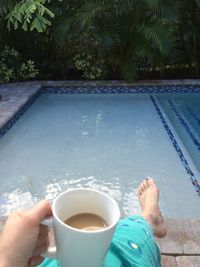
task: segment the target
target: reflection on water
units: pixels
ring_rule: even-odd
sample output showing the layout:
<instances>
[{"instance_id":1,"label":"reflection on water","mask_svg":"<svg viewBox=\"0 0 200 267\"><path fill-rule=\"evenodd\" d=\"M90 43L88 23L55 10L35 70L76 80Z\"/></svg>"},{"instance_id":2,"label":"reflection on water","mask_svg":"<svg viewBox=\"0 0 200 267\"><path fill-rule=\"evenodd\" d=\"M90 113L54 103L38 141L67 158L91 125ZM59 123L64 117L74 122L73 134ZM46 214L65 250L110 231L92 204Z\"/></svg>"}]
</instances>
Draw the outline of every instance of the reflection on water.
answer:
<instances>
[{"instance_id":1,"label":"reflection on water","mask_svg":"<svg viewBox=\"0 0 200 267\"><path fill-rule=\"evenodd\" d=\"M28 209L32 207L35 201L34 197L33 196L30 192L22 192L22 191L18 189L10 193L4 193L0 198L0 206L1 204L0 216L6 216L18 210L24 210Z\"/></svg>"},{"instance_id":2,"label":"reflection on water","mask_svg":"<svg viewBox=\"0 0 200 267\"><path fill-rule=\"evenodd\" d=\"M125 186L120 185L118 177L114 177L112 182L108 182L100 180L93 176L87 177L82 177L75 179L66 179L60 180L54 178L55 182L46 184L45 185L43 181L39 186L35 187L32 181L29 181L26 187L27 191L25 192L20 189L15 190L9 193L4 193L0 198L0 203L1 207L0 216L7 215L20 209L27 209L34 205L38 201L44 198L52 203L55 198L62 192L69 189L80 188L90 188L98 190L103 192L107 194L111 197L115 199L120 207L122 216L126 216L134 214L139 214L140 212L139 204L137 198L136 189L133 184L128 184Z\"/></svg>"}]
</instances>

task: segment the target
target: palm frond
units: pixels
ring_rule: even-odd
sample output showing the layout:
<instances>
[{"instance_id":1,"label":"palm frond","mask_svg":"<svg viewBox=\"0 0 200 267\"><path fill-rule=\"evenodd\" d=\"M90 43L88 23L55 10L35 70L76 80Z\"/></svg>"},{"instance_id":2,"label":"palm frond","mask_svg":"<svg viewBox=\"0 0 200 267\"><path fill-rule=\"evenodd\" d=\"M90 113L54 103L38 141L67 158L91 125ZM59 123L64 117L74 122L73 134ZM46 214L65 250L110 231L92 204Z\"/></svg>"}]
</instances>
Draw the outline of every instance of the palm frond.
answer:
<instances>
[{"instance_id":1,"label":"palm frond","mask_svg":"<svg viewBox=\"0 0 200 267\"><path fill-rule=\"evenodd\" d=\"M145 39L149 42L150 45L158 49L160 53L164 55L168 54L171 49L173 45L173 37L170 32L170 29L166 26L168 25L160 25L154 24L156 25L145 25L141 26L139 32L144 35Z\"/></svg>"}]
</instances>

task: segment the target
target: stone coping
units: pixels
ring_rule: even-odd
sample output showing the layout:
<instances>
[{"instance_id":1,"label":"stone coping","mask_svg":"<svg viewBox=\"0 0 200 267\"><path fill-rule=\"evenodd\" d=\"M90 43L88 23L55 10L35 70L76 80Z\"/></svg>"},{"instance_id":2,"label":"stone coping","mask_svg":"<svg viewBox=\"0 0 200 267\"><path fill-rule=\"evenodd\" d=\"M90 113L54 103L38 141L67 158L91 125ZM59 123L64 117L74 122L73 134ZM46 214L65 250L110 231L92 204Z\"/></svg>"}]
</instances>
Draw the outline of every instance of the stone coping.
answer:
<instances>
[{"instance_id":1,"label":"stone coping","mask_svg":"<svg viewBox=\"0 0 200 267\"><path fill-rule=\"evenodd\" d=\"M200 267L200 256L180 256L176 257L170 256L162 256L162 267Z\"/></svg>"},{"instance_id":2,"label":"stone coping","mask_svg":"<svg viewBox=\"0 0 200 267\"><path fill-rule=\"evenodd\" d=\"M130 82L118 80L108 81L107 80L101 81L71 81L36 81L22 82L12 83L2 84L0 85L0 89L3 88L22 87L26 86L27 87L35 86L46 87L56 86L54 87L73 86L153 86L182 85L200 85L200 79L184 79L180 80L139 80L134 82Z\"/></svg>"},{"instance_id":3,"label":"stone coping","mask_svg":"<svg viewBox=\"0 0 200 267\"><path fill-rule=\"evenodd\" d=\"M200 258L200 219L166 219L166 224L168 232L165 238L161 239L157 239L157 243L158 242L163 255L177 256L181 256L185 255L190 256L199 256Z\"/></svg>"},{"instance_id":4,"label":"stone coping","mask_svg":"<svg viewBox=\"0 0 200 267\"><path fill-rule=\"evenodd\" d=\"M166 221L168 232L166 237L162 239L156 239L159 245L162 253L162 267L200 267L200 220L195 219L191 220L187 219L166 219Z\"/></svg>"},{"instance_id":5,"label":"stone coping","mask_svg":"<svg viewBox=\"0 0 200 267\"><path fill-rule=\"evenodd\" d=\"M14 116L31 98L33 96L41 89L41 84L39 83L32 82L30 83L25 83L11 84L1 85L0 88L0 93L1 97L0 104L0 128L1 128L10 120L14 117Z\"/></svg>"},{"instance_id":6,"label":"stone coping","mask_svg":"<svg viewBox=\"0 0 200 267\"><path fill-rule=\"evenodd\" d=\"M29 89L33 87L40 87L41 89L42 83L39 81L27 81L29 82L24 82L8 83L0 84L0 92L5 89L20 89L24 90L24 88L28 88L26 89L30 88Z\"/></svg>"},{"instance_id":7,"label":"stone coping","mask_svg":"<svg viewBox=\"0 0 200 267\"><path fill-rule=\"evenodd\" d=\"M140 80L133 82L120 81L116 80L110 81L64 81L41 81L42 86L45 87L54 86L58 87L63 86L150 86L179 85L200 85L200 79L185 79L183 80Z\"/></svg>"}]
</instances>

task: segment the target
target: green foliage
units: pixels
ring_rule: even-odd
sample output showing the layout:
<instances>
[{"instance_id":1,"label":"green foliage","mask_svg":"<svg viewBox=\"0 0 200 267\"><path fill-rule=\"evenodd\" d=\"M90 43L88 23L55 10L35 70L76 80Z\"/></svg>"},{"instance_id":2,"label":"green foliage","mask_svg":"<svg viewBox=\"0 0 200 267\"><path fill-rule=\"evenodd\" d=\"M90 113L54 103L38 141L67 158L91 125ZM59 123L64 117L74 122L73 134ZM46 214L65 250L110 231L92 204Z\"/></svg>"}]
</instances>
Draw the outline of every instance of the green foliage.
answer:
<instances>
[{"instance_id":1,"label":"green foliage","mask_svg":"<svg viewBox=\"0 0 200 267\"><path fill-rule=\"evenodd\" d=\"M199 77L200 59L200 0L105 0L32 0L1 0L0 11L0 42L14 46L18 51L23 51L34 60L43 72L41 78L65 79L68 70L74 69L86 79L99 79L112 78L132 80L138 78L138 73L155 71L163 75L167 72L178 69L183 70L182 66L188 66L187 68L195 69L196 77ZM25 74L31 67L26 61L22 68ZM13 76L11 65L5 76ZM1 68L5 70L7 63L3 62Z\"/></svg>"},{"instance_id":2,"label":"green foliage","mask_svg":"<svg viewBox=\"0 0 200 267\"><path fill-rule=\"evenodd\" d=\"M38 74L39 73L38 69L36 69L34 61L29 60L25 62L22 62L21 55L14 49L7 46L6 45L0 54L0 83L4 83L14 81L27 80L35 78Z\"/></svg>"},{"instance_id":3,"label":"green foliage","mask_svg":"<svg viewBox=\"0 0 200 267\"><path fill-rule=\"evenodd\" d=\"M77 69L83 72L83 74L86 79L93 80L101 79L104 73L104 69L105 61L104 63L103 59L98 59L98 60L94 58L94 54L93 56L89 51L88 53L78 54L74 57L74 63Z\"/></svg>"},{"instance_id":4,"label":"green foliage","mask_svg":"<svg viewBox=\"0 0 200 267\"><path fill-rule=\"evenodd\" d=\"M13 7L7 15L6 18L9 30L12 24L14 27L14 29L18 29L21 26L23 30L27 31L29 28L31 31L35 29L39 32L43 32L46 30L47 26L51 26L51 21L46 17L54 18L54 14L47 8L44 5L46 1L44 0L22 0Z\"/></svg>"},{"instance_id":5,"label":"green foliage","mask_svg":"<svg viewBox=\"0 0 200 267\"><path fill-rule=\"evenodd\" d=\"M7 46L5 46L3 50L2 50L0 54L1 60L2 61L5 63L9 64L7 65L12 65L14 63L15 65L17 61L18 64L19 58L19 53L13 48L11 48ZM15 59L15 62L13 62L13 59Z\"/></svg>"},{"instance_id":6,"label":"green foliage","mask_svg":"<svg viewBox=\"0 0 200 267\"><path fill-rule=\"evenodd\" d=\"M83 73L83 77L90 80L102 79L105 76L106 72L106 63L102 53L100 44L95 38L95 37L87 33L80 35L76 40L76 43L74 43L74 54L73 61L76 68ZM80 43L82 43L82 45L80 48Z\"/></svg>"},{"instance_id":7,"label":"green foliage","mask_svg":"<svg viewBox=\"0 0 200 267\"><path fill-rule=\"evenodd\" d=\"M190 1L188 0L184 0L183 3L184 3L180 12L179 20L177 24L176 33L175 31L177 41L179 45L179 51L183 52L178 54L178 59L177 57L179 63L183 63L187 62L191 66L195 66L197 76L199 75L200 61L200 19L199 21L200 15L200 1L198 0L194 0Z\"/></svg>"},{"instance_id":8,"label":"green foliage","mask_svg":"<svg viewBox=\"0 0 200 267\"><path fill-rule=\"evenodd\" d=\"M135 79L139 66L144 65L157 64L165 59L173 50L174 39L171 30L172 25L176 22L178 6L173 0L167 0L167 6L163 0L133 0L113 0L107 1L93 0L89 0L84 2L81 6L77 8L75 16L73 14L70 21L68 18L68 25L66 29L66 38L76 39L86 33L92 36L99 44L95 53L98 54L98 50L101 49L102 58L107 58L107 61L111 64L113 69L117 69L126 79L131 80ZM85 47L85 52L93 50L92 43L89 47Z\"/></svg>"},{"instance_id":9,"label":"green foliage","mask_svg":"<svg viewBox=\"0 0 200 267\"><path fill-rule=\"evenodd\" d=\"M18 77L23 80L26 80L35 78L39 73L38 69L36 69L34 61L28 60L24 63L23 63L19 66L19 70L17 72Z\"/></svg>"},{"instance_id":10,"label":"green foliage","mask_svg":"<svg viewBox=\"0 0 200 267\"><path fill-rule=\"evenodd\" d=\"M14 74L14 70L13 69L8 67L4 62L0 60L0 83L4 83L9 82L13 80L15 76Z\"/></svg>"}]
</instances>

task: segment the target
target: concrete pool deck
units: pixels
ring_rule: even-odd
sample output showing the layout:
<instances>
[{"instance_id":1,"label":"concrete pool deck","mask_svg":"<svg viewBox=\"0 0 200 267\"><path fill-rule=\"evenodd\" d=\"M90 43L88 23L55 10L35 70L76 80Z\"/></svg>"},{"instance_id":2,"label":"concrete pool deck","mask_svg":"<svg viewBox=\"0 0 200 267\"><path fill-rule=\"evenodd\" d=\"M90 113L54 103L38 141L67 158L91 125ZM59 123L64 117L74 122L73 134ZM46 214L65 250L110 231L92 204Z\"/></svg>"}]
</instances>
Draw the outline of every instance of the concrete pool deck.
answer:
<instances>
[{"instance_id":1,"label":"concrete pool deck","mask_svg":"<svg viewBox=\"0 0 200 267\"><path fill-rule=\"evenodd\" d=\"M162 259L163 267L196 267L200 266L200 220L193 219L166 219L167 229L168 229L168 233L166 237L162 239L157 239L162 253Z\"/></svg>"},{"instance_id":2,"label":"concrete pool deck","mask_svg":"<svg viewBox=\"0 0 200 267\"><path fill-rule=\"evenodd\" d=\"M32 96L36 94L41 87L41 84L36 82L30 82L25 83L13 84L0 85L0 93L1 97L0 102L0 128L2 128L27 102Z\"/></svg>"},{"instance_id":3,"label":"concrete pool deck","mask_svg":"<svg viewBox=\"0 0 200 267\"><path fill-rule=\"evenodd\" d=\"M200 266L200 220L191 220L187 219L183 220L167 219L168 234L165 238L158 240L161 249L162 255L163 267L196 267ZM65 82L61 81L55 82L29 82L12 84L0 85L0 93L1 97L0 104L0 129L4 127L9 121L42 87L54 86L58 87L67 86L97 86L103 85L116 86L129 85L127 86L154 85L156 86L161 85L200 85L200 80L187 80L183 81L152 81L140 82L129 84L122 82L72 82ZM1 228L1 222L4 220L0 218L0 230Z\"/></svg>"}]
</instances>

